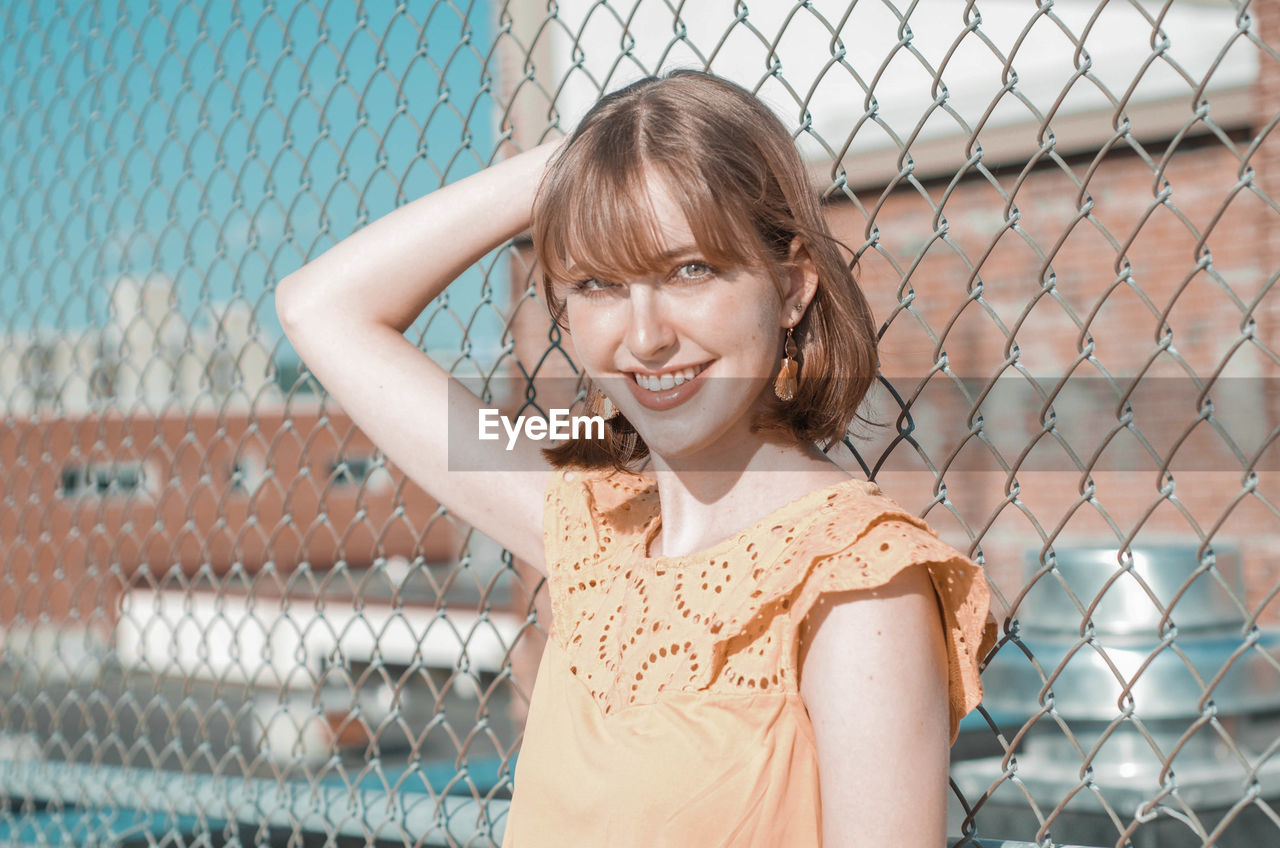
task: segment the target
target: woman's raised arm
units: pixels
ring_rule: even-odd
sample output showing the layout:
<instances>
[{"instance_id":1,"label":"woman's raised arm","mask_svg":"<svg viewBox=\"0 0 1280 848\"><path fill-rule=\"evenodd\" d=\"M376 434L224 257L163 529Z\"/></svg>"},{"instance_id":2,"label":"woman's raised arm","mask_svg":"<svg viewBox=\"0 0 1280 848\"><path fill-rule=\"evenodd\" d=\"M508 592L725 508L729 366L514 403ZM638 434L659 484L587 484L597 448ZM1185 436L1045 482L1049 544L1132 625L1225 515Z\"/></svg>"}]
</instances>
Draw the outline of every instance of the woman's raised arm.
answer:
<instances>
[{"instance_id":1,"label":"woman's raised arm","mask_svg":"<svg viewBox=\"0 0 1280 848\"><path fill-rule=\"evenodd\" d=\"M517 155L396 209L338 244L278 283L275 301L281 324L301 359L362 430L407 475L452 512L543 573L542 505L549 466L533 442L518 439L510 451L504 440L482 442L466 439L467 449L492 456L458 456L464 440L455 445L454 461L460 467L505 469L479 471L449 470L448 420L477 422L482 403L475 395L461 388L445 371L402 335L417 317L462 272L488 252L529 227L534 193L548 161L561 142L554 140ZM536 469L519 473L507 469Z\"/></svg>"}]
</instances>

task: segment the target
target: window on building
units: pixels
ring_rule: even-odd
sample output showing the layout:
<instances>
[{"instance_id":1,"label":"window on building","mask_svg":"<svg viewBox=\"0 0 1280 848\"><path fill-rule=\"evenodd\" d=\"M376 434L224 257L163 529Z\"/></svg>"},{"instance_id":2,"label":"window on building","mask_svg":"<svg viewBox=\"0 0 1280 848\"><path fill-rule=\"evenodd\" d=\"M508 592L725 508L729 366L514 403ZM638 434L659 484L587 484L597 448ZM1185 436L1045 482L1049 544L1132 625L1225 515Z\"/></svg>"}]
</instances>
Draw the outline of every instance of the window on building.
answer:
<instances>
[{"instance_id":1,"label":"window on building","mask_svg":"<svg viewBox=\"0 0 1280 848\"><path fill-rule=\"evenodd\" d=\"M100 358L94 365L91 371L89 381L89 389L91 397L96 400L107 400L115 398L117 393L117 383L119 368L116 362Z\"/></svg>"},{"instance_id":2,"label":"window on building","mask_svg":"<svg viewBox=\"0 0 1280 848\"><path fill-rule=\"evenodd\" d=\"M282 357L274 361L274 375L277 384L284 395L315 395L319 386L318 382L295 356Z\"/></svg>"},{"instance_id":3,"label":"window on building","mask_svg":"<svg viewBox=\"0 0 1280 848\"><path fill-rule=\"evenodd\" d=\"M58 377L55 367L55 359L56 351L54 343L37 341L32 343L21 353L21 371L23 384L33 393L35 403L41 405L52 403L58 398Z\"/></svg>"},{"instance_id":4,"label":"window on building","mask_svg":"<svg viewBox=\"0 0 1280 848\"><path fill-rule=\"evenodd\" d=\"M375 467L372 457L347 456L336 459L329 463L329 473L336 485L351 486L358 486L368 477Z\"/></svg>"},{"instance_id":5,"label":"window on building","mask_svg":"<svg viewBox=\"0 0 1280 848\"><path fill-rule=\"evenodd\" d=\"M206 368L207 385L212 393L217 396L225 396L229 394L236 388L238 378L235 358L231 352L224 348L216 351L210 355Z\"/></svg>"},{"instance_id":6,"label":"window on building","mask_svg":"<svg viewBox=\"0 0 1280 848\"><path fill-rule=\"evenodd\" d=\"M234 459L228 469L228 484L230 489L238 493L249 494L255 493L261 484L264 475L261 461L255 457L243 455Z\"/></svg>"},{"instance_id":7,"label":"window on building","mask_svg":"<svg viewBox=\"0 0 1280 848\"><path fill-rule=\"evenodd\" d=\"M92 496L101 497L124 496L147 492L147 476L145 466L140 462L100 463L65 466L61 472L60 495L65 498Z\"/></svg>"},{"instance_id":8,"label":"window on building","mask_svg":"<svg viewBox=\"0 0 1280 848\"><path fill-rule=\"evenodd\" d=\"M328 475L337 486L362 487L366 493L376 493L387 492L393 488L394 481L382 458L374 455L356 455L336 458L328 464Z\"/></svg>"}]
</instances>

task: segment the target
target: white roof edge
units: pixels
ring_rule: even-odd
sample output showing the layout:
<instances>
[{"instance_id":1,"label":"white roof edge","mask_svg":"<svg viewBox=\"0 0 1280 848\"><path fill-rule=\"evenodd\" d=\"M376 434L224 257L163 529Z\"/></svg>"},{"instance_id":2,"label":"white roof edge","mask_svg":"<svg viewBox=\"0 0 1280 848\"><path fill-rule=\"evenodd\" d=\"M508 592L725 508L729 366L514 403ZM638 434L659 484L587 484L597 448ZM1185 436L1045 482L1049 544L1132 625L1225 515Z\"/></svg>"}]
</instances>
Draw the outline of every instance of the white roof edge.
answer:
<instances>
[{"instance_id":1,"label":"white roof edge","mask_svg":"<svg viewBox=\"0 0 1280 848\"><path fill-rule=\"evenodd\" d=\"M1237 85L1205 92L1210 105L1203 118L1192 113L1187 95L1130 103L1125 113L1129 121L1131 138L1143 146L1166 142L1178 136L1191 137L1209 135L1215 127L1225 132L1250 126L1256 112L1251 85ZM1049 125L1053 135L1052 150L1061 157L1098 151L1119 134L1113 125L1114 109L1101 109L1055 115ZM1025 164L1043 147L1040 141L1042 125L1032 119L1021 122L984 128L980 135L981 161L988 168L1013 164ZM964 165L970 154L969 136L959 133L920 139L910 146L910 171L918 180L952 176ZM851 189L887 185L903 171L898 162L904 152L893 144L846 154L846 183ZM832 161L809 159L810 172L818 190L825 190L834 182ZM1157 158L1164 153L1163 147L1151 154Z\"/></svg>"}]
</instances>

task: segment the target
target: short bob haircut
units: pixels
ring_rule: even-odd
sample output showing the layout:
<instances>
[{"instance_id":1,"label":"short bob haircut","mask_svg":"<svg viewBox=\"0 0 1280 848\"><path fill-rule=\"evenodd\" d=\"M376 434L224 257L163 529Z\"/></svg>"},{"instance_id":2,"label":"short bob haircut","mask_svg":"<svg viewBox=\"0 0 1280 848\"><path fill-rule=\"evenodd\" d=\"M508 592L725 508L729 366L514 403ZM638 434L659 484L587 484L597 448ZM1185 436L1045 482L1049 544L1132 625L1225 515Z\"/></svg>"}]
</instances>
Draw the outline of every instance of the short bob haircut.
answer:
<instances>
[{"instance_id":1,"label":"short bob haircut","mask_svg":"<svg viewBox=\"0 0 1280 848\"><path fill-rule=\"evenodd\" d=\"M659 271L663 246L646 200L646 168L662 179L687 220L705 260L723 268L764 266L782 281L792 239L798 235L817 269L818 290L794 332L800 364L797 394L786 404L767 393L772 404L752 419L752 432L775 431L826 449L843 439L878 371L877 336L871 310L829 229L790 132L767 106L743 87L703 71L679 69L632 83L601 98L586 115L545 172L534 201L532 237L551 317L566 331L563 286L585 277L619 280ZM648 454L648 447L621 413L606 424L604 439L572 439L542 452L555 467L615 468L624 472ZM783 338L780 332L777 353L781 359Z\"/></svg>"}]
</instances>

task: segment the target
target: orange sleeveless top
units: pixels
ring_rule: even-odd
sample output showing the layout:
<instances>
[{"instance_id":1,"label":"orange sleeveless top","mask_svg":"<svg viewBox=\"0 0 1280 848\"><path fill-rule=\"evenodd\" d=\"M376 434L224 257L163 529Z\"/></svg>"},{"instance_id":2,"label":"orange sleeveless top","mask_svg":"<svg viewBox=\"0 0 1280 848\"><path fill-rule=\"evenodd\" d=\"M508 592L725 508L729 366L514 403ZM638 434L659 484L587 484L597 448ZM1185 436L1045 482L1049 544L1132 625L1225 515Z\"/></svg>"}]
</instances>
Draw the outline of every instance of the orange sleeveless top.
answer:
<instances>
[{"instance_id":1,"label":"orange sleeveless top","mask_svg":"<svg viewBox=\"0 0 1280 848\"><path fill-rule=\"evenodd\" d=\"M543 515L548 584L554 617L531 697L502 848L664 846L817 848L822 844L817 745L798 687L799 624L821 593L880 586L908 564L926 564L940 602L947 642L951 743L957 738L959 721L983 698L977 665L996 639L996 623L988 613L989 591L980 567L938 539L929 526L883 495L875 484L853 479L808 493L705 551L680 557L648 557L648 546L661 527L656 482L649 478L606 471L553 471Z\"/></svg>"}]
</instances>

